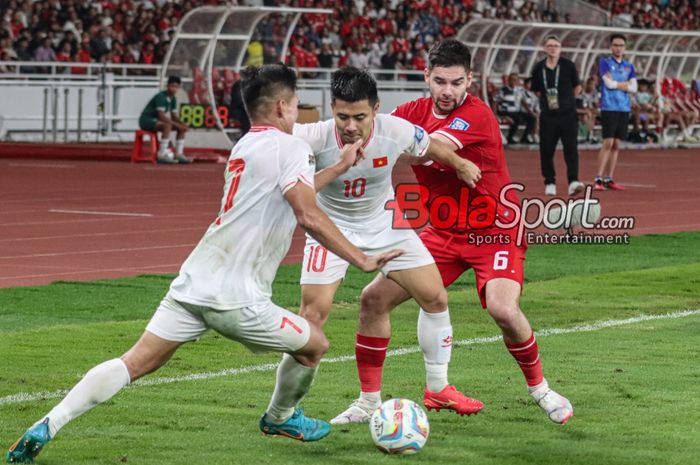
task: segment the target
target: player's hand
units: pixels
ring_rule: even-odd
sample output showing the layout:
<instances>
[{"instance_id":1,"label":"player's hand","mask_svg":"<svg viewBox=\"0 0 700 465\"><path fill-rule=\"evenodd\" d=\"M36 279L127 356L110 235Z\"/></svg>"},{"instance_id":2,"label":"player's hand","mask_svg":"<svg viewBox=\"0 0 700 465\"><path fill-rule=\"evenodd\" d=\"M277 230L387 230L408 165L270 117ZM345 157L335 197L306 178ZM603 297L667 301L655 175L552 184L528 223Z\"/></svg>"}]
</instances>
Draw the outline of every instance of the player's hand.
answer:
<instances>
[{"instance_id":1,"label":"player's hand","mask_svg":"<svg viewBox=\"0 0 700 465\"><path fill-rule=\"evenodd\" d=\"M467 184L471 188L476 188L476 183L480 181L481 177L481 171L479 167L471 161L462 158L462 162L456 167L456 171L458 178Z\"/></svg>"},{"instance_id":2,"label":"player's hand","mask_svg":"<svg viewBox=\"0 0 700 465\"><path fill-rule=\"evenodd\" d=\"M362 271L367 272L372 272L381 269L385 264L394 259L404 254L404 251L399 249L393 249L391 251L371 256L366 256L365 260L359 267Z\"/></svg>"},{"instance_id":3,"label":"player's hand","mask_svg":"<svg viewBox=\"0 0 700 465\"><path fill-rule=\"evenodd\" d=\"M362 149L363 139L361 138L352 144L345 144L342 149L338 163L343 170L344 171L355 165L364 158L364 152Z\"/></svg>"}]
</instances>

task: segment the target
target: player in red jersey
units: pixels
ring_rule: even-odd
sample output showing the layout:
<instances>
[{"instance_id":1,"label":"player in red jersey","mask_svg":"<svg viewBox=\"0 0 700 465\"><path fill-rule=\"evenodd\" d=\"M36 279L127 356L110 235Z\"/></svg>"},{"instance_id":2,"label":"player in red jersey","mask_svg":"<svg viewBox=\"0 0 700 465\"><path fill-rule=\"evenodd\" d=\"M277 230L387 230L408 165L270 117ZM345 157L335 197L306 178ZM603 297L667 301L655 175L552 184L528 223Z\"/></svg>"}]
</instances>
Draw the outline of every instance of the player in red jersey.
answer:
<instances>
[{"instance_id":1,"label":"player in red jersey","mask_svg":"<svg viewBox=\"0 0 700 465\"><path fill-rule=\"evenodd\" d=\"M506 347L522 370L531 396L553 422L564 424L573 414L573 408L568 400L551 389L543 376L538 347L532 328L519 306L526 246L516 242L516 228L505 229L494 226L471 229L468 222L455 222L454 226L439 228L433 223L420 232L420 238L434 257L446 288L470 267L474 269L480 302L501 329ZM504 155L499 125L491 110L483 101L467 93L472 79L470 68L471 56L467 47L457 40L446 40L433 46L429 55L429 67L424 74L431 96L398 106L392 113L424 128L432 136L448 144L462 157L472 161L482 170L482 180L468 193L473 207L480 204L478 195L498 199L502 189L511 183ZM409 298L405 290L382 275L378 275L362 292L358 336L383 341L374 351L374 358L356 357L363 396L367 386L376 386L381 379L381 372L391 330L389 311ZM413 167L419 184L429 189L428 207L440 196L451 196L458 205L466 187L449 169L434 163L428 166L418 164ZM494 201L496 217L507 223L514 211ZM429 408L440 408L440 401L426 392L423 403ZM514 204L520 204L513 190L509 190L506 199Z\"/></svg>"}]
</instances>

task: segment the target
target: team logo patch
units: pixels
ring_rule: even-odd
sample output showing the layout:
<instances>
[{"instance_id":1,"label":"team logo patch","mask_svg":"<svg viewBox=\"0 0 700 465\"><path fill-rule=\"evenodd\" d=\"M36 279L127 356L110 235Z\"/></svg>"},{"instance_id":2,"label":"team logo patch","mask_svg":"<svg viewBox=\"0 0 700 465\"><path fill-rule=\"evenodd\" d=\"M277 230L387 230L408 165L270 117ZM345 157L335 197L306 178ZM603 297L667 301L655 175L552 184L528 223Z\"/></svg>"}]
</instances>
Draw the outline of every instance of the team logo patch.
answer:
<instances>
[{"instance_id":1,"label":"team logo patch","mask_svg":"<svg viewBox=\"0 0 700 465\"><path fill-rule=\"evenodd\" d=\"M421 128L417 126L413 126L415 127L415 138L416 142L420 143L423 139L425 135L425 131Z\"/></svg>"},{"instance_id":2,"label":"team logo patch","mask_svg":"<svg viewBox=\"0 0 700 465\"><path fill-rule=\"evenodd\" d=\"M471 124L462 119L457 117L452 120L448 126L448 129L452 129L462 131L467 131Z\"/></svg>"},{"instance_id":3,"label":"team logo patch","mask_svg":"<svg viewBox=\"0 0 700 465\"><path fill-rule=\"evenodd\" d=\"M313 154L308 154L308 161L310 166L315 166L315 155Z\"/></svg>"}]
</instances>

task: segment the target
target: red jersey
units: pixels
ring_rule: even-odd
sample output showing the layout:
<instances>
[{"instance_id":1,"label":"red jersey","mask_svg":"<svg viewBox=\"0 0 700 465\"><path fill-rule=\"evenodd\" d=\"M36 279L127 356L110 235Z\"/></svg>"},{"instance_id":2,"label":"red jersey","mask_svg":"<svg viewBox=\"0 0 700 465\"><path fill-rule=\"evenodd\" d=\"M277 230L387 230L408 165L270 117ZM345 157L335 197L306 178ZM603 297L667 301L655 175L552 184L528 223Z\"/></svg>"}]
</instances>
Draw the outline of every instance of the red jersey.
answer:
<instances>
[{"instance_id":1,"label":"red jersey","mask_svg":"<svg viewBox=\"0 0 700 465\"><path fill-rule=\"evenodd\" d=\"M470 160L481 168L482 178L469 193L469 200L472 208L478 195L486 195L498 201L502 188L512 182L506 163L499 124L492 111L483 101L471 95L467 95L464 102L448 115L435 114L433 100L429 97L408 102L397 107L392 114L423 128L429 133L437 133L451 140L459 149L455 151L460 157ZM412 167L419 183L427 187L430 192L428 207L436 197L446 195L460 202L460 191L467 187L451 168L441 166L438 162L430 165L413 165ZM505 223L510 223L515 212L497 202L496 214ZM519 205L519 200L514 190L510 190L506 198L511 202ZM495 231L491 226L481 231L491 233Z\"/></svg>"}]
</instances>

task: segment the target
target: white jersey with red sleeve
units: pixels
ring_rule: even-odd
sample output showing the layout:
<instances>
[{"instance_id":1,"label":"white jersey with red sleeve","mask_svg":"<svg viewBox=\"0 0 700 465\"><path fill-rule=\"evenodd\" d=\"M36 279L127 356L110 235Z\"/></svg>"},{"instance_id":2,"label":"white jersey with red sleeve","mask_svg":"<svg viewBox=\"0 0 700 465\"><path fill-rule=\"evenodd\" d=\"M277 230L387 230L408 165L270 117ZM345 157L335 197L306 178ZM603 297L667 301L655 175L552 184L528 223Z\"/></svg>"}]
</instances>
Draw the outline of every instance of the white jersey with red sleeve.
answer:
<instances>
[{"instance_id":1,"label":"white jersey with red sleeve","mask_svg":"<svg viewBox=\"0 0 700 465\"><path fill-rule=\"evenodd\" d=\"M498 199L501 189L512 182L510 177L505 158L499 124L490 108L481 100L471 95L466 95L464 101L448 115L442 115L435 112L432 98L421 98L398 106L392 114L422 127L430 134L440 134L453 142L457 147L456 151L459 156L475 163L482 170L482 178L470 194L471 199L478 195L487 195ZM419 165L412 165L418 182L428 187L430 192L430 201L441 195L448 195L458 200L460 189L467 187L450 168L442 166L438 163L434 163L429 166ZM519 203L516 194L511 189L508 196L512 202ZM499 213L505 211L505 207L499 207Z\"/></svg>"},{"instance_id":2,"label":"white jersey with red sleeve","mask_svg":"<svg viewBox=\"0 0 700 465\"><path fill-rule=\"evenodd\" d=\"M234 147L228 161L225 177L224 193L218 218L213 222L181 268L178 276L171 285L170 294L175 300L216 309L233 309L268 302L271 296L271 285L280 263L288 251L297 222L293 210L284 197L285 193L300 181L313 188L315 166L311 147L303 140L270 127L253 127Z\"/></svg>"},{"instance_id":3,"label":"white jersey with red sleeve","mask_svg":"<svg viewBox=\"0 0 700 465\"><path fill-rule=\"evenodd\" d=\"M363 148L365 159L335 179L317 193L318 204L339 227L354 231L375 231L390 228L392 220L392 212L385 209L385 203L394 198L391 180L392 170L399 156L404 153L420 156L424 155L429 144L429 138L423 128L409 123L403 119L389 115L377 114L373 122L372 131ZM336 128L334 119L322 122L309 124L298 124L294 126L294 135L300 137L309 143L315 155L317 171L337 163L344 145Z\"/></svg>"}]
</instances>

